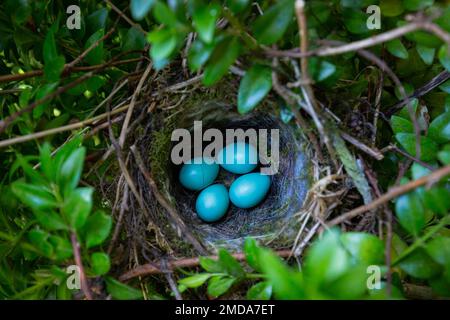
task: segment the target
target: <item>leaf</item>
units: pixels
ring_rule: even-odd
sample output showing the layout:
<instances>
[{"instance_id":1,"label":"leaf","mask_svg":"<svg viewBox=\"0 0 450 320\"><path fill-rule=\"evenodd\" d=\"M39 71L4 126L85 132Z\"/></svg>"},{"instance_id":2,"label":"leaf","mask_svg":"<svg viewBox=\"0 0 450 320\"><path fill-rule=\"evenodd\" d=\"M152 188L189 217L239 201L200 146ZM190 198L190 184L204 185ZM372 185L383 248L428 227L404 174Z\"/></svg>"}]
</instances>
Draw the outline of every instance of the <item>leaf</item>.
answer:
<instances>
[{"instance_id":1,"label":"leaf","mask_svg":"<svg viewBox=\"0 0 450 320\"><path fill-rule=\"evenodd\" d=\"M367 233L359 232L346 232L341 235L340 239L344 247L355 259L364 263L368 265L374 265L383 264L384 260L384 244L380 239L373 235Z\"/></svg>"},{"instance_id":2,"label":"leaf","mask_svg":"<svg viewBox=\"0 0 450 320\"><path fill-rule=\"evenodd\" d=\"M424 161L430 161L435 159L438 149L436 143L431 139L427 137L421 136L420 140L421 154L420 159ZM415 133L399 133L395 135L395 136L403 148L411 155L416 156L416 138Z\"/></svg>"},{"instance_id":3,"label":"leaf","mask_svg":"<svg viewBox=\"0 0 450 320\"><path fill-rule=\"evenodd\" d=\"M440 266L430 258L424 249L419 248L405 258L399 263L399 267L409 275L419 279L428 279L433 277L439 274L441 270Z\"/></svg>"},{"instance_id":4,"label":"leaf","mask_svg":"<svg viewBox=\"0 0 450 320\"><path fill-rule=\"evenodd\" d=\"M430 189L425 191L424 196L424 205L435 213L444 216L449 212L450 208L450 191L444 187L435 186Z\"/></svg>"},{"instance_id":5,"label":"leaf","mask_svg":"<svg viewBox=\"0 0 450 320\"><path fill-rule=\"evenodd\" d=\"M421 45L417 44L416 49L419 55L425 64L430 65L433 63L435 52L436 51L435 48L431 48Z\"/></svg>"},{"instance_id":6,"label":"leaf","mask_svg":"<svg viewBox=\"0 0 450 320\"><path fill-rule=\"evenodd\" d=\"M218 260L216 260L206 257L199 257L199 262L202 268L206 271L212 273L220 273L224 272L224 268L221 265Z\"/></svg>"},{"instance_id":7,"label":"leaf","mask_svg":"<svg viewBox=\"0 0 450 320\"><path fill-rule=\"evenodd\" d=\"M107 215L102 212L97 212L92 215L88 217L86 222L83 227L83 231L85 235L85 239L87 248L91 248L100 244L107 238L110 232L112 225L112 221L111 217Z\"/></svg>"},{"instance_id":8,"label":"leaf","mask_svg":"<svg viewBox=\"0 0 450 320\"><path fill-rule=\"evenodd\" d=\"M142 299L143 297L142 293L141 291L120 282L111 277L105 277L106 285L108 293L115 299L122 300L131 300Z\"/></svg>"},{"instance_id":9,"label":"leaf","mask_svg":"<svg viewBox=\"0 0 450 320\"><path fill-rule=\"evenodd\" d=\"M380 0L380 8L381 14L388 17L392 17L400 15L404 10L402 3L402 0Z\"/></svg>"},{"instance_id":10,"label":"leaf","mask_svg":"<svg viewBox=\"0 0 450 320\"><path fill-rule=\"evenodd\" d=\"M208 284L207 291L209 296L214 297L218 297L227 292L236 280L235 278L229 277L215 276L210 279L210 280Z\"/></svg>"},{"instance_id":11,"label":"leaf","mask_svg":"<svg viewBox=\"0 0 450 320\"><path fill-rule=\"evenodd\" d=\"M73 95L77 96L89 91L92 93L94 93L103 86L107 82L104 76L94 76L68 90L67 93Z\"/></svg>"},{"instance_id":12,"label":"leaf","mask_svg":"<svg viewBox=\"0 0 450 320\"><path fill-rule=\"evenodd\" d=\"M250 267L252 267L254 270L259 272L261 269L259 261L259 251L261 250L258 246L255 239L249 237L245 239L244 247L244 251L246 258L246 260Z\"/></svg>"},{"instance_id":13,"label":"leaf","mask_svg":"<svg viewBox=\"0 0 450 320\"><path fill-rule=\"evenodd\" d=\"M155 18L158 22L167 26L174 27L177 25L177 19L175 14L164 1L156 1L153 11Z\"/></svg>"},{"instance_id":14,"label":"leaf","mask_svg":"<svg viewBox=\"0 0 450 320\"><path fill-rule=\"evenodd\" d=\"M122 45L122 51L143 50L145 46L146 41L145 36L141 31L134 27L131 27L127 32L123 40Z\"/></svg>"},{"instance_id":15,"label":"leaf","mask_svg":"<svg viewBox=\"0 0 450 320\"><path fill-rule=\"evenodd\" d=\"M309 61L308 69L315 81L319 82L324 80L328 78L335 73L336 69L335 65L327 61L320 59L315 58L311 58Z\"/></svg>"},{"instance_id":16,"label":"leaf","mask_svg":"<svg viewBox=\"0 0 450 320\"><path fill-rule=\"evenodd\" d=\"M238 112L241 114L245 114L253 110L264 98L268 94L272 87L272 72L271 68L260 65L254 65L246 72L240 83L238 97Z\"/></svg>"},{"instance_id":17,"label":"leaf","mask_svg":"<svg viewBox=\"0 0 450 320\"><path fill-rule=\"evenodd\" d=\"M414 133L414 127L411 121L408 120L402 117L396 116L392 116L391 119L391 126L394 133L394 134L401 133Z\"/></svg>"},{"instance_id":18,"label":"leaf","mask_svg":"<svg viewBox=\"0 0 450 320\"><path fill-rule=\"evenodd\" d=\"M206 44L201 41L196 39L189 49L188 54L188 61L190 70L194 72L199 70L207 61L211 55L214 49L214 44Z\"/></svg>"},{"instance_id":19,"label":"leaf","mask_svg":"<svg viewBox=\"0 0 450 320\"><path fill-rule=\"evenodd\" d=\"M215 48L205 68L203 79L203 84L207 86L211 86L217 82L227 73L229 68L235 61L239 55L241 49L241 45L238 38L232 37L227 37L219 42Z\"/></svg>"},{"instance_id":20,"label":"leaf","mask_svg":"<svg viewBox=\"0 0 450 320\"><path fill-rule=\"evenodd\" d=\"M46 229L51 230L67 230L68 226L61 216L55 212L50 210L41 211L37 210L34 210L34 214L40 225L41 226Z\"/></svg>"},{"instance_id":21,"label":"leaf","mask_svg":"<svg viewBox=\"0 0 450 320\"><path fill-rule=\"evenodd\" d=\"M253 24L252 31L255 37L260 44L267 45L273 44L281 39L292 20L294 9L294 0L281 0L264 12L262 16L258 17Z\"/></svg>"},{"instance_id":22,"label":"leaf","mask_svg":"<svg viewBox=\"0 0 450 320\"><path fill-rule=\"evenodd\" d=\"M442 45L438 53L438 56L441 63L447 70L448 71L450 71L450 54L448 51L448 46L444 44L445 45Z\"/></svg>"},{"instance_id":23,"label":"leaf","mask_svg":"<svg viewBox=\"0 0 450 320\"><path fill-rule=\"evenodd\" d=\"M434 2L434 0L404 0L403 3L404 6L406 10L413 11L421 10L426 8L427 7L431 6Z\"/></svg>"},{"instance_id":24,"label":"leaf","mask_svg":"<svg viewBox=\"0 0 450 320\"><path fill-rule=\"evenodd\" d=\"M432 257L434 261L444 266L450 266L450 238L441 236L437 236L437 237L431 240L427 243L425 247L428 254Z\"/></svg>"},{"instance_id":25,"label":"leaf","mask_svg":"<svg viewBox=\"0 0 450 320\"><path fill-rule=\"evenodd\" d=\"M92 34L96 31L100 29L105 29L108 15L108 9L106 8L102 8L100 9L95 11L90 14L89 15L86 19L87 30L88 34Z\"/></svg>"},{"instance_id":26,"label":"leaf","mask_svg":"<svg viewBox=\"0 0 450 320\"><path fill-rule=\"evenodd\" d=\"M131 0L130 5L131 13L134 20L138 20L138 21L143 19L151 9L155 2L155 0Z\"/></svg>"},{"instance_id":27,"label":"leaf","mask_svg":"<svg viewBox=\"0 0 450 320\"><path fill-rule=\"evenodd\" d=\"M245 272L242 267L239 263L229 252L224 249L219 249L218 255L219 257L219 261L221 265L225 270L228 274L232 275L237 278L243 277L245 274Z\"/></svg>"},{"instance_id":28,"label":"leaf","mask_svg":"<svg viewBox=\"0 0 450 320\"><path fill-rule=\"evenodd\" d=\"M439 143L444 143L450 141L450 112L445 112L434 119L431 123L429 127L429 129L428 136L434 140Z\"/></svg>"},{"instance_id":29,"label":"leaf","mask_svg":"<svg viewBox=\"0 0 450 320\"><path fill-rule=\"evenodd\" d=\"M229 9L235 14L237 14L245 10L248 6L250 2L250 0L226 0L226 4Z\"/></svg>"},{"instance_id":30,"label":"leaf","mask_svg":"<svg viewBox=\"0 0 450 320\"><path fill-rule=\"evenodd\" d=\"M12 191L21 201L32 209L42 211L52 209L57 207L57 203L53 195L40 186L39 185L29 184L19 181L17 181L12 184Z\"/></svg>"},{"instance_id":31,"label":"leaf","mask_svg":"<svg viewBox=\"0 0 450 320\"><path fill-rule=\"evenodd\" d=\"M84 188L78 188L69 193L69 197L65 201L62 210L70 225L72 227L76 230L80 229L84 225L89 214L92 208L92 198L93 188L86 187Z\"/></svg>"},{"instance_id":32,"label":"leaf","mask_svg":"<svg viewBox=\"0 0 450 320\"><path fill-rule=\"evenodd\" d=\"M49 234L41 230L37 229L34 229L28 232L28 238L31 243L45 256L50 258L52 256L53 252L53 247L48 241Z\"/></svg>"},{"instance_id":33,"label":"leaf","mask_svg":"<svg viewBox=\"0 0 450 320\"><path fill-rule=\"evenodd\" d=\"M396 211L396 215L399 220L400 225L407 231L414 236L418 236L424 227L425 225L425 218L424 209L419 197L416 193L412 192L407 194L400 196L397 200L395 204Z\"/></svg>"},{"instance_id":34,"label":"leaf","mask_svg":"<svg viewBox=\"0 0 450 320\"><path fill-rule=\"evenodd\" d=\"M168 58L171 55L177 44L177 39L175 35L172 30L165 28L163 29L156 30L147 34L147 40L151 43L150 54L153 60L160 60Z\"/></svg>"},{"instance_id":35,"label":"leaf","mask_svg":"<svg viewBox=\"0 0 450 320\"><path fill-rule=\"evenodd\" d=\"M39 154L40 154L39 158L41 166L41 169L44 174L46 178L53 182L53 176L52 171L56 168L53 168L53 164L51 152L51 148L50 143L46 142L41 146L40 147Z\"/></svg>"},{"instance_id":36,"label":"leaf","mask_svg":"<svg viewBox=\"0 0 450 320\"><path fill-rule=\"evenodd\" d=\"M211 274L207 273L200 273L202 274L197 274L189 277L185 277L185 278L178 280L179 284L183 285L189 288L195 288L200 286L206 282L211 276Z\"/></svg>"},{"instance_id":37,"label":"leaf","mask_svg":"<svg viewBox=\"0 0 450 320\"><path fill-rule=\"evenodd\" d=\"M80 147L72 152L62 164L59 172L57 177L57 181L60 189L66 197L69 192L75 189L78 184L83 168L84 161L86 150L84 147Z\"/></svg>"},{"instance_id":38,"label":"leaf","mask_svg":"<svg viewBox=\"0 0 450 320\"><path fill-rule=\"evenodd\" d=\"M214 2L210 2L209 4L204 4L196 7L196 8L192 14L192 16L194 27L198 34L201 40L206 43L211 43L213 40L216 22L220 15L221 11L221 7L218 3Z\"/></svg>"},{"instance_id":39,"label":"leaf","mask_svg":"<svg viewBox=\"0 0 450 320\"><path fill-rule=\"evenodd\" d=\"M57 260L61 261L72 257L73 253L73 251L71 243L65 238L53 235L49 236L48 241L53 246L56 259Z\"/></svg>"},{"instance_id":40,"label":"leaf","mask_svg":"<svg viewBox=\"0 0 450 320\"><path fill-rule=\"evenodd\" d=\"M338 278L334 280L330 283L327 283L323 290L330 298L335 299L344 299L348 300L353 299L358 299L364 296L367 290L367 282L368 278L367 267L366 265L357 264L348 268L345 273Z\"/></svg>"},{"instance_id":41,"label":"leaf","mask_svg":"<svg viewBox=\"0 0 450 320\"><path fill-rule=\"evenodd\" d=\"M439 153L438 151L438 158L442 163L446 164L450 164L450 145L446 145Z\"/></svg>"},{"instance_id":42,"label":"leaf","mask_svg":"<svg viewBox=\"0 0 450 320\"><path fill-rule=\"evenodd\" d=\"M251 287L248 291L246 296L248 300L268 300L271 298L272 294L272 285L268 282L264 281L256 284Z\"/></svg>"},{"instance_id":43,"label":"leaf","mask_svg":"<svg viewBox=\"0 0 450 320\"><path fill-rule=\"evenodd\" d=\"M407 59L409 56L408 52L402 43L400 39L395 39L386 43L386 47L389 52L393 55L399 58L403 59Z\"/></svg>"},{"instance_id":44,"label":"leaf","mask_svg":"<svg viewBox=\"0 0 450 320\"><path fill-rule=\"evenodd\" d=\"M88 64L93 65L101 64L103 61L104 51L103 46L103 41L100 41L97 46L90 51L86 56L84 59ZM84 48L85 50L89 48L90 47L104 36L104 29L99 29L90 36L86 42Z\"/></svg>"},{"instance_id":45,"label":"leaf","mask_svg":"<svg viewBox=\"0 0 450 320\"><path fill-rule=\"evenodd\" d=\"M55 83L51 83L45 84L38 88L36 92L35 100L39 100L45 97L53 92L57 87L58 83L54 82ZM33 109L33 117L34 119L38 119L40 118L51 101L52 100L50 100L46 102L38 105L37 107Z\"/></svg>"},{"instance_id":46,"label":"leaf","mask_svg":"<svg viewBox=\"0 0 450 320\"><path fill-rule=\"evenodd\" d=\"M109 272L110 268L111 265L109 256L105 253L101 252L96 252L91 255L91 261L92 269L93 271L96 276L100 276L105 274Z\"/></svg>"},{"instance_id":47,"label":"leaf","mask_svg":"<svg viewBox=\"0 0 450 320\"><path fill-rule=\"evenodd\" d=\"M349 9L344 9L342 13L343 19L344 24L348 31L355 34L362 34L367 33L370 31L367 27L367 20L368 16L364 13L358 9L354 9L353 8Z\"/></svg>"}]
</instances>

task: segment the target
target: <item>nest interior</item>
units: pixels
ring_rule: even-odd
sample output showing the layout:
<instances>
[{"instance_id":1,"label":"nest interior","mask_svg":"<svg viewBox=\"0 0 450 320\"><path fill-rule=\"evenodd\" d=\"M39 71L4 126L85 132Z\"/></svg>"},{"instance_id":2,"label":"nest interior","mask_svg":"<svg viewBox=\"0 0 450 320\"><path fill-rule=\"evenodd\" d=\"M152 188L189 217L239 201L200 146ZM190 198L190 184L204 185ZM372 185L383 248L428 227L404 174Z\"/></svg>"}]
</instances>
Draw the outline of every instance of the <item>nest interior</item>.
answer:
<instances>
[{"instance_id":1,"label":"nest interior","mask_svg":"<svg viewBox=\"0 0 450 320\"><path fill-rule=\"evenodd\" d=\"M234 105L222 101L214 100L191 105L169 120L153 119L159 123L153 123L146 131L138 144L143 152L147 149L146 160L147 164L154 174L160 191L177 213L180 219L176 221L169 219L164 209L157 207L151 209L152 214L158 213L153 219L169 242L173 243L172 237L184 238L186 232L190 233L207 249L223 247L233 251L241 250L245 237L250 236L257 238L276 247L282 247L291 245L298 229L292 216L301 209L309 187L310 167L306 144L301 134L293 127L284 123L276 117L270 107L245 115L238 114ZM203 131L209 128L216 128L220 130L241 128L245 130L249 128L260 129L279 129L279 169L277 174L271 176L271 187L264 201L256 207L248 209L240 209L231 204L225 217L216 223L206 223L199 219L195 211L195 201L198 193L184 189L178 181L178 174L181 166L174 165L169 158L174 143L170 140L172 129L177 128L185 128L192 131L194 120L202 120ZM229 186L237 176L229 173L222 169L216 181ZM144 192L144 198L147 203L155 203L151 192ZM268 133L268 150L270 150L271 140ZM170 225L172 229L172 235L168 235L171 231L166 228Z\"/></svg>"}]
</instances>

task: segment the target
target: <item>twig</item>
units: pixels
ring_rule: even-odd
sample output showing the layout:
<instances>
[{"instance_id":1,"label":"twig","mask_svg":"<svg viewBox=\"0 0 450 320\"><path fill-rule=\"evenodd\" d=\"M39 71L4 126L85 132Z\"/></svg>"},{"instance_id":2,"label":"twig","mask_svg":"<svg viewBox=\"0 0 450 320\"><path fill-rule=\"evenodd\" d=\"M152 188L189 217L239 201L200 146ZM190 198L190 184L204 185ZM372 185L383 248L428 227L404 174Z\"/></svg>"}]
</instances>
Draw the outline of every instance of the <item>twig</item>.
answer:
<instances>
[{"instance_id":1,"label":"twig","mask_svg":"<svg viewBox=\"0 0 450 320\"><path fill-rule=\"evenodd\" d=\"M421 186L426 185L432 184L438 181L444 177L450 174L450 164L435 171L428 175L422 177L418 179L407 183L403 185L397 186L392 188L386 193L372 202L361 206L341 215L326 224L330 227L339 224L345 221L353 218L361 214L376 208L381 205L399 196L417 188Z\"/></svg>"},{"instance_id":2,"label":"twig","mask_svg":"<svg viewBox=\"0 0 450 320\"><path fill-rule=\"evenodd\" d=\"M110 1L108 0L103 0L109 5L110 5L113 10L130 25L135 28L141 32L145 35L146 33L139 24L135 23L129 18L118 8Z\"/></svg>"},{"instance_id":3,"label":"twig","mask_svg":"<svg viewBox=\"0 0 450 320\"><path fill-rule=\"evenodd\" d=\"M112 238L111 239L111 240L107 251L110 255L112 251L117 240L119 236L120 230L125 212L129 209L128 206L129 193L128 191L129 189L128 184L125 184L124 187L123 195L119 213L116 223Z\"/></svg>"},{"instance_id":4,"label":"twig","mask_svg":"<svg viewBox=\"0 0 450 320\"><path fill-rule=\"evenodd\" d=\"M127 281L135 277L155 274L159 274L163 272L157 265L148 263L137 267L125 273L119 277L119 281ZM178 268L188 268L195 267L199 265L199 257L193 257L191 258L184 258L179 260L169 261L168 260L167 267L168 270L174 270ZM284 249L282 250L275 251L276 254L281 257L289 257L291 253L291 249ZM237 260L240 261L244 261L246 257L244 253L235 253L231 255ZM207 257L213 259L218 259L218 256L215 255L211 256Z\"/></svg>"},{"instance_id":5,"label":"twig","mask_svg":"<svg viewBox=\"0 0 450 320\"><path fill-rule=\"evenodd\" d=\"M75 232L72 232L70 237L74 256L76 265L77 265L79 269L80 275L81 288L87 300L92 300L92 295L87 281L82 262L80 251L80 246L76 236Z\"/></svg>"},{"instance_id":6,"label":"twig","mask_svg":"<svg viewBox=\"0 0 450 320\"><path fill-rule=\"evenodd\" d=\"M411 155L405 151L397 147L396 145L391 144L385 148L382 149L382 152L390 151L391 150L396 152L417 163L426 168L430 170L434 170L434 167L427 163Z\"/></svg>"},{"instance_id":7,"label":"twig","mask_svg":"<svg viewBox=\"0 0 450 320\"><path fill-rule=\"evenodd\" d=\"M377 160L381 160L385 157L384 156L377 148L373 147L372 148L363 143L350 135L344 132L341 132L341 137L345 140L353 145L362 151L371 156Z\"/></svg>"}]
</instances>

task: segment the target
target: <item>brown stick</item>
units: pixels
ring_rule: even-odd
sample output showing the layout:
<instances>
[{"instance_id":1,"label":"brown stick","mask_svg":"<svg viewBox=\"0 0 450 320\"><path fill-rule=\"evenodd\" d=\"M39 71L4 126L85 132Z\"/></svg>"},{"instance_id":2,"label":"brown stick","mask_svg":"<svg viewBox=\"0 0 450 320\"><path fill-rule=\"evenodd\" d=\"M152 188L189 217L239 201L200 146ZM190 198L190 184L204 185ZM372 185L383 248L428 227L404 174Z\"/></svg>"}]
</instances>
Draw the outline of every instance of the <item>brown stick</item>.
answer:
<instances>
[{"instance_id":1,"label":"brown stick","mask_svg":"<svg viewBox=\"0 0 450 320\"><path fill-rule=\"evenodd\" d=\"M77 239L75 232L72 232L70 238L71 238L71 242L76 265L78 266L80 272L80 276L81 288L87 300L92 300L92 295L87 281L82 262L80 251L80 246Z\"/></svg>"},{"instance_id":2,"label":"brown stick","mask_svg":"<svg viewBox=\"0 0 450 320\"><path fill-rule=\"evenodd\" d=\"M154 264L144 264L133 269L125 273L119 277L119 281L127 281L133 278L147 275L163 273L165 271L162 270ZM199 257L195 257L191 258L185 258L178 260L170 261L166 264L169 270L173 270L179 268L188 268L195 267L199 265ZM292 254L290 249L276 250L276 254L281 257L288 257ZM245 253L235 253L231 255L237 260L241 261L245 260ZM212 255L207 257L213 259L218 259L218 255Z\"/></svg>"},{"instance_id":3,"label":"brown stick","mask_svg":"<svg viewBox=\"0 0 450 320\"><path fill-rule=\"evenodd\" d=\"M437 170L426 176L424 176L418 179L402 185L392 188L386 193L372 202L354 209L335 218L327 223L328 228L353 218L361 214L374 209L383 204L399 196L417 188L424 185L432 184L438 181L444 177L450 174L450 164Z\"/></svg>"}]
</instances>

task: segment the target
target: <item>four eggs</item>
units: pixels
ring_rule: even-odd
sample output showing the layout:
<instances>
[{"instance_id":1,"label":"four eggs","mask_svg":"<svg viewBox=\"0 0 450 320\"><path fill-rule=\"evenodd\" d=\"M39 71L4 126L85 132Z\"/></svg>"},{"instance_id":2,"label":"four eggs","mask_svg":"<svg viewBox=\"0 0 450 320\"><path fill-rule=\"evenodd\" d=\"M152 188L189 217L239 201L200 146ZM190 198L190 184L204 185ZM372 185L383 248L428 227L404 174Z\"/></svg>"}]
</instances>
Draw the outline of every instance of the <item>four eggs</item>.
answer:
<instances>
[{"instance_id":1,"label":"four eggs","mask_svg":"<svg viewBox=\"0 0 450 320\"><path fill-rule=\"evenodd\" d=\"M201 219L207 222L212 222L217 221L225 215L228 209L230 200L236 207L243 208L250 208L256 206L264 199L270 188L270 180L269 176L260 174L259 172L251 173L257 166L257 162L258 156L257 151L252 145L242 142L236 142L228 145L221 150L217 156L220 161L220 166L231 173L242 174L231 184L229 192L224 185L219 183L211 185L219 174L219 166L213 159L199 158L195 158L189 163L184 164L181 169L179 175L180 183L186 188L195 191L202 190L198 196L196 202L196 212Z\"/></svg>"}]
</instances>

